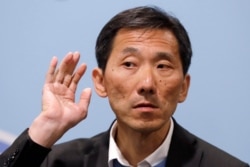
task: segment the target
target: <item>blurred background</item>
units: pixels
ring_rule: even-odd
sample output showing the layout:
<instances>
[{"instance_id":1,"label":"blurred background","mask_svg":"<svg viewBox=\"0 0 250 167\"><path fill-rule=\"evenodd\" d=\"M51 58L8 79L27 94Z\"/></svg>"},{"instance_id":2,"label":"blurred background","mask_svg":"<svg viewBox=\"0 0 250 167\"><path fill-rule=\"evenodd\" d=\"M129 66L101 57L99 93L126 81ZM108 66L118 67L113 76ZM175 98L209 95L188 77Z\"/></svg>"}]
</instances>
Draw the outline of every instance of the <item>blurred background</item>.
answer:
<instances>
[{"instance_id":1,"label":"blurred background","mask_svg":"<svg viewBox=\"0 0 250 167\"><path fill-rule=\"evenodd\" d=\"M115 1L107 0L103 1L93 0L89 1L75 0L26 0L22 1L16 0L0 0L0 130L0 152L6 148L24 129L28 128L34 118L39 114L41 107L41 95L45 74L49 63L52 56L58 56L60 61L68 51L81 51L81 62L88 63L88 71L80 83L77 95L78 100L80 90L86 87L93 87L91 76L91 71L96 65L94 49L96 38L100 30L109 19L122 10L141 5L156 5L175 16L179 18L189 33L194 52L190 72L192 79L188 98L184 103L180 104L174 116L177 121L191 132L246 162L250 163L250 97L250 55L250 0L213 0L201 1L193 0L185 1L177 0L173 1L167 0L137 0ZM88 118L64 135L58 142L62 142L79 137L90 137L100 132L108 129L114 117L107 100L99 97L94 92L88 114Z\"/></svg>"}]
</instances>

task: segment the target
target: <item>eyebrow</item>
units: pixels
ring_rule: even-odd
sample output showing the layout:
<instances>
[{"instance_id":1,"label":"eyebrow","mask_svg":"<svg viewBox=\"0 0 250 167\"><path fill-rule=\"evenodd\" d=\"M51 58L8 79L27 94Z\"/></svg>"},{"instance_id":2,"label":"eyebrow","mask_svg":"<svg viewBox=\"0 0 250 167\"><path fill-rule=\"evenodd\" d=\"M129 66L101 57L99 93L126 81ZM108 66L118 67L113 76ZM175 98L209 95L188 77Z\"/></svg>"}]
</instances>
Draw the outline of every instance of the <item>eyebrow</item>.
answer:
<instances>
[{"instance_id":1,"label":"eyebrow","mask_svg":"<svg viewBox=\"0 0 250 167\"><path fill-rule=\"evenodd\" d=\"M173 55L167 52L157 52L155 57L152 59L159 60L163 60L161 59L166 60L172 61L171 60L173 59ZM123 49L122 52L122 53L126 54L127 53L139 53L138 49L133 47L127 47Z\"/></svg>"},{"instance_id":2,"label":"eyebrow","mask_svg":"<svg viewBox=\"0 0 250 167\"><path fill-rule=\"evenodd\" d=\"M134 53L138 52L138 49L131 47L126 47L126 48L122 50L122 53L126 54L127 53Z\"/></svg>"},{"instance_id":3,"label":"eyebrow","mask_svg":"<svg viewBox=\"0 0 250 167\"><path fill-rule=\"evenodd\" d=\"M170 61L173 60L173 55L167 52L157 52L156 55L157 56L153 59L160 60L162 59Z\"/></svg>"}]
</instances>

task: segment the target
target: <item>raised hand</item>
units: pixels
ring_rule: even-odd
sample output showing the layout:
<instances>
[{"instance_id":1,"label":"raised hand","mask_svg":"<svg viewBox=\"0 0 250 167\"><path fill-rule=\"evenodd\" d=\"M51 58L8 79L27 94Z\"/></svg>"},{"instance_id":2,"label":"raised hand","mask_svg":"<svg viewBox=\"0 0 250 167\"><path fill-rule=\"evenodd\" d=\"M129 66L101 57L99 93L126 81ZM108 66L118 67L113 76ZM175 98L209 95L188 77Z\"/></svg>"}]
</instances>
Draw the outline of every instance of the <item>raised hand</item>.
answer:
<instances>
[{"instance_id":1,"label":"raised hand","mask_svg":"<svg viewBox=\"0 0 250 167\"><path fill-rule=\"evenodd\" d=\"M57 70L56 68L58 61L56 57L52 58L46 77L45 82L43 89L42 104L42 111L40 115L36 118L30 127L29 132L31 139L41 145L47 147L51 147L66 131L74 126L86 117L91 95L91 91L89 87L83 90L80 96L80 100L77 102L75 102L75 94L78 84L86 69L86 64L82 64L76 69L77 64L80 58L80 54L78 52L72 53L70 52L65 56Z\"/></svg>"}]
</instances>

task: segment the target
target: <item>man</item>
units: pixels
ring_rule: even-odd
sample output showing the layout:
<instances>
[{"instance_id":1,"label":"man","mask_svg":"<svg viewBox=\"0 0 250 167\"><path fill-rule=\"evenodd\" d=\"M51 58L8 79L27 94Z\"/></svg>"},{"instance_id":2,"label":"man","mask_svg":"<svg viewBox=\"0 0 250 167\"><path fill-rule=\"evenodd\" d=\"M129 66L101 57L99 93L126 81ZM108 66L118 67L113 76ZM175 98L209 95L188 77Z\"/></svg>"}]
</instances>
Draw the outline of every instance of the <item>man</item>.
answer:
<instances>
[{"instance_id":1,"label":"man","mask_svg":"<svg viewBox=\"0 0 250 167\"><path fill-rule=\"evenodd\" d=\"M112 109L116 117L109 130L89 139L79 139L53 146L56 141L67 131L86 117L91 94L91 90L87 88L81 93L79 102L75 102L74 97L78 83L86 69L86 65L82 64L75 70L80 57L78 52L68 53L57 68L57 58L52 58L47 74L43 90L42 105L42 112L33 122L31 126L21 134L11 147L2 154L0 160L0 166L65 167L116 167L120 166L159 167L163 166L174 167L194 167L198 166L207 167L225 166L232 167L248 166L247 164L222 151L191 134L180 126L172 117L178 104L184 101L187 96L191 77L188 73L192 53L190 41L186 31L178 20L157 8L151 7L137 7L119 13L106 24L99 34L96 45L96 54L98 65L93 71L92 76L97 94L102 97L108 97Z\"/></svg>"}]
</instances>

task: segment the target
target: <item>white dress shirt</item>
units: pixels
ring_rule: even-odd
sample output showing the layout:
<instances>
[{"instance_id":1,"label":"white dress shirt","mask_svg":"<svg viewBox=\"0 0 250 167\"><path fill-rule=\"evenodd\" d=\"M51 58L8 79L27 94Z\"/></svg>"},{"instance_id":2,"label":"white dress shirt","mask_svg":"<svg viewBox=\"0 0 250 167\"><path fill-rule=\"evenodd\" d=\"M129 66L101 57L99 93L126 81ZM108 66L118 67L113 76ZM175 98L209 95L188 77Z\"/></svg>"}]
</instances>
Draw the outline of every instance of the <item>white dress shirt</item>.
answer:
<instances>
[{"instance_id":1,"label":"white dress shirt","mask_svg":"<svg viewBox=\"0 0 250 167\"><path fill-rule=\"evenodd\" d=\"M173 132L174 126L172 118L170 120L170 128L168 133L163 143L152 153L143 160L142 161L138 163L137 167L152 167L156 165L162 161L167 157ZM114 138L116 131L117 126L117 122L116 122L111 126L109 145L109 156L108 161L109 167L113 167L113 160L117 159L119 163L123 165L124 166L131 166L127 160L125 159L117 145Z\"/></svg>"}]
</instances>

